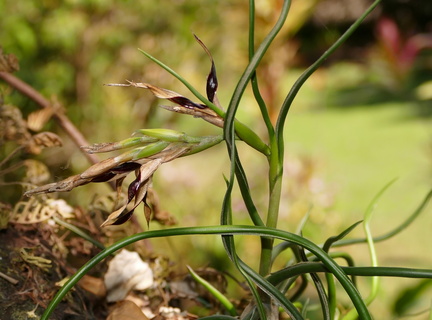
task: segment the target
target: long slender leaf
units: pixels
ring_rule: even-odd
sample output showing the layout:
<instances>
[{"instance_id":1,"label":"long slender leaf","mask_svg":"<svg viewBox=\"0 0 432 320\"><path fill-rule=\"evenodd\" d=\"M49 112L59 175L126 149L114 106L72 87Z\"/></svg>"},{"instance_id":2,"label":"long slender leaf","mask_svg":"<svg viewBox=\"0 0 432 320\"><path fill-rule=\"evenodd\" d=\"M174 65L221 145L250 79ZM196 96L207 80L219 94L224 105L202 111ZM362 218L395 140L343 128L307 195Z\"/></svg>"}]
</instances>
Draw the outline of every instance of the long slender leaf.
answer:
<instances>
[{"instance_id":1,"label":"long slender leaf","mask_svg":"<svg viewBox=\"0 0 432 320\"><path fill-rule=\"evenodd\" d=\"M306 289L308 285L308 280L305 273L300 275L301 280L301 284L293 294L291 298L292 301L295 301L300 298L300 297L304 292ZM286 293L289 289L292 283L294 283L294 282L297 277L292 277L291 279L290 277L284 286L280 291Z\"/></svg>"},{"instance_id":2,"label":"long slender leaf","mask_svg":"<svg viewBox=\"0 0 432 320\"><path fill-rule=\"evenodd\" d=\"M361 319L366 320L372 319L360 295L347 276L341 267L337 264L318 246L311 241L294 234L285 231L269 228L254 226L208 226L206 227L173 228L164 230L149 231L136 234L121 240L99 253L76 272L69 280L59 291L50 303L41 319L47 320L57 305L63 298L68 291L87 273L95 266L111 254L124 247L133 243L144 239L166 237L184 235L201 235L205 234L234 235L253 235L261 237L270 237L280 239L284 241L290 241L303 247L307 250L316 255L329 271L336 277L347 293L357 310Z\"/></svg>"},{"instance_id":3,"label":"long slender leaf","mask_svg":"<svg viewBox=\"0 0 432 320\"><path fill-rule=\"evenodd\" d=\"M251 77L251 83L254 96L257 103L260 109L261 114L268 131L269 136L272 137L274 134L274 130L269 114L266 104L260 92L256 72L254 72ZM249 3L249 61L252 60L253 56L255 52L255 0L250 0Z\"/></svg>"},{"instance_id":4,"label":"long slender leaf","mask_svg":"<svg viewBox=\"0 0 432 320\"><path fill-rule=\"evenodd\" d=\"M280 15L277 22L269 33L265 38L256 51L245 70L238 83L235 89L230 102L227 112L226 119L228 123L230 118L234 119L239 103L246 87L261 60L272 42L284 24L288 14L291 2L290 0L284 0ZM225 132L225 136L227 136L228 131L233 129L228 127Z\"/></svg>"},{"instance_id":5,"label":"long slender leaf","mask_svg":"<svg viewBox=\"0 0 432 320\"><path fill-rule=\"evenodd\" d=\"M362 223L362 221L358 221L346 229L338 235L333 237L328 238L325 242L323 246L323 250L328 253L333 243L337 242L337 241L342 239L347 235L361 223Z\"/></svg>"},{"instance_id":6,"label":"long slender leaf","mask_svg":"<svg viewBox=\"0 0 432 320\"><path fill-rule=\"evenodd\" d=\"M330 311L329 307L328 298L324 289L324 287L320 279L316 273L310 273L310 276L316 287L321 306L321 309L323 313L323 318L326 320L330 320ZM304 248L299 248L300 257L303 262L307 262L308 260L305 253Z\"/></svg>"},{"instance_id":7,"label":"long slender leaf","mask_svg":"<svg viewBox=\"0 0 432 320\"><path fill-rule=\"evenodd\" d=\"M239 157L237 153L234 155L235 159L235 172L237 180L242 196L243 200L248 211L250 217L254 225L263 226L265 225L261 218L255 205L251 194L246 175L245 173Z\"/></svg>"},{"instance_id":8,"label":"long slender leaf","mask_svg":"<svg viewBox=\"0 0 432 320\"><path fill-rule=\"evenodd\" d=\"M233 177L236 167L232 165L236 165L235 132L235 116L240 100L247 85L252 75L272 41L284 23L288 12L290 1L286 0L280 17L274 27L269 34L264 40L258 49L256 54L252 58L239 81L232 96L225 118L224 129L223 127L224 136L231 161L231 177ZM256 219L255 223L260 223L260 219ZM234 182L230 179L230 186ZM252 218L259 218L255 214ZM241 168L237 168L237 170L242 170ZM266 260L270 260L271 256ZM245 200L250 203L248 199ZM266 241L264 238L262 241ZM260 308L260 314L262 311ZM262 314L259 316L263 317Z\"/></svg>"},{"instance_id":9,"label":"long slender leaf","mask_svg":"<svg viewBox=\"0 0 432 320\"><path fill-rule=\"evenodd\" d=\"M331 252L330 255L333 259L342 258L348 266L353 267L355 266L355 262L353 258L349 253L345 252ZM355 287L356 286L357 288L357 278L353 275L352 274L351 279Z\"/></svg>"},{"instance_id":10,"label":"long slender leaf","mask_svg":"<svg viewBox=\"0 0 432 320\"><path fill-rule=\"evenodd\" d=\"M398 226L392 230L380 236L373 237L373 242L378 242L386 240L396 235L406 229L424 210L427 206L429 202L432 197L432 190L430 190L425 197L422 202L416 210L403 222ZM342 246L361 243L366 243L368 239L364 238L358 239L347 239L338 241L333 244L334 247L338 246Z\"/></svg>"},{"instance_id":11,"label":"long slender leaf","mask_svg":"<svg viewBox=\"0 0 432 320\"><path fill-rule=\"evenodd\" d=\"M230 315L235 316L237 315L234 305L216 288L210 283L198 275L193 269L188 266L188 269L194 279L200 284L222 304L230 314Z\"/></svg>"},{"instance_id":12,"label":"long slender leaf","mask_svg":"<svg viewBox=\"0 0 432 320\"><path fill-rule=\"evenodd\" d=\"M350 254L346 252L330 252L329 254L333 259L342 258L345 262L347 265L352 267L356 265L355 264L354 260ZM352 280L353 284L357 287L356 283L356 279L355 276L352 276ZM315 257L314 257L309 261L317 261L319 260Z\"/></svg>"},{"instance_id":13,"label":"long slender leaf","mask_svg":"<svg viewBox=\"0 0 432 320\"><path fill-rule=\"evenodd\" d=\"M387 189L397 180L395 179L391 181L380 190L373 199L367 208L364 217L364 229L366 236L369 251L371 259L371 263L373 267L377 267L378 263L377 256L373 239L371 228L371 223L373 212L377 205L379 200ZM378 293L380 278L375 275L372 280L371 290L369 294L365 299L366 306L373 302ZM357 313L355 309L351 309L343 318L345 320L355 320L357 317Z\"/></svg>"},{"instance_id":14,"label":"long slender leaf","mask_svg":"<svg viewBox=\"0 0 432 320\"><path fill-rule=\"evenodd\" d=\"M239 259L240 265L241 263L243 269L248 275L260 288L262 290L275 300L279 304L280 304L292 319L302 320L303 318L300 313L291 301L290 301L275 287L269 282L243 262Z\"/></svg>"},{"instance_id":15,"label":"long slender leaf","mask_svg":"<svg viewBox=\"0 0 432 320\"><path fill-rule=\"evenodd\" d=\"M200 320L236 320L237 318L237 317L222 315L213 315L211 316L201 317Z\"/></svg>"},{"instance_id":16,"label":"long slender leaf","mask_svg":"<svg viewBox=\"0 0 432 320\"><path fill-rule=\"evenodd\" d=\"M307 69L306 69L294 84L286 97L279 114L276 125L275 129L275 133L277 138L279 148L282 154L284 148L283 135L284 127L287 115L294 100L297 94L305 82L322 64L331 54L345 42L360 25L367 16L377 7L381 0L375 0L371 6L351 25L348 29L326 52L314 63Z\"/></svg>"},{"instance_id":17,"label":"long slender leaf","mask_svg":"<svg viewBox=\"0 0 432 320\"><path fill-rule=\"evenodd\" d=\"M227 251L228 256L243 276L248 284L257 306L258 311L261 319L265 319L265 309L260 296L253 282L242 267L239 262L235 247L233 236L229 235L223 235L222 240L226 253ZM230 179L226 181L227 185L227 189L224 197L221 214L221 225L232 225L232 214L231 195L234 183L234 175L235 165L234 161L231 161ZM231 151L231 156L236 158L236 151L234 147Z\"/></svg>"},{"instance_id":18,"label":"long slender leaf","mask_svg":"<svg viewBox=\"0 0 432 320\"><path fill-rule=\"evenodd\" d=\"M378 276L383 277L417 278L420 279L425 278L432 279L432 269L419 269L395 267L341 267L347 275L352 275L366 277ZM295 265L278 271L271 274L267 279L270 283L275 284L279 283L285 280L285 279L313 272L317 273L322 272L329 272L322 263L316 262L309 262Z\"/></svg>"},{"instance_id":19,"label":"long slender leaf","mask_svg":"<svg viewBox=\"0 0 432 320\"><path fill-rule=\"evenodd\" d=\"M273 40L282 27L287 17L291 1L289 0L285 0L280 17L273 28L260 45L250 61L239 81L234 91L230 102L228 108L225 119L224 134L227 144L228 149L230 150L234 144L234 129L233 125L236 112L242 96L246 87L257 67L267 50Z\"/></svg>"}]
</instances>

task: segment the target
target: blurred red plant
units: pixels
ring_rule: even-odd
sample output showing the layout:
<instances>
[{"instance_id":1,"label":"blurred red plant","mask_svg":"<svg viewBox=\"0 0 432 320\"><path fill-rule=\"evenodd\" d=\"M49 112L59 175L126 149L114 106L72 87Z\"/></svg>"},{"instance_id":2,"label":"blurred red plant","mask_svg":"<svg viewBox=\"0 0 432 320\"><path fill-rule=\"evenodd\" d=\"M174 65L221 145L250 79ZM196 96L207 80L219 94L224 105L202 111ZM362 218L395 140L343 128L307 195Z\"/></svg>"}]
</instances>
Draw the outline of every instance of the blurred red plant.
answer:
<instances>
[{"instance_id":1,"label":"blurred red plant","mask_svg":"<svg viewBox=\"0 0 432 320\"><path fill-rule=\"evenodd\" d=\"M403 32L399 27L395 21L387 17L383 17L377 22L376 34L383 57L391 69L393 74L398 82L404 81L408 75L412 72L414 65L419 54L424 48L432 48L432 33L420 33L412 35L407 35L407 32Z\"/></svg>"}]
</instances>

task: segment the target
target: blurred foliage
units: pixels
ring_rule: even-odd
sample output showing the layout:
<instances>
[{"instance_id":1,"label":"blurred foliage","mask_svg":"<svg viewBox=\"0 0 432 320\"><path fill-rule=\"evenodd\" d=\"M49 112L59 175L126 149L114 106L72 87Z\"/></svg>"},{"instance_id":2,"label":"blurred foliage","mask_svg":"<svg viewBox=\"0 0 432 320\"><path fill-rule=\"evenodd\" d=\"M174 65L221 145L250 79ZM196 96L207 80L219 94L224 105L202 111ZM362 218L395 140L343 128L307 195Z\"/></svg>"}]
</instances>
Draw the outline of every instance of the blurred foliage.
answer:
<instances>
[{"instance_id":1,"label":"blurred foliage","mask_svg":"<svg viewBox=\"0 0 432 320\"><path fill-rule=\"evenodd\" d=\"M352 82L346 82L342 84L337 84L338 90L334 90L333 105L345 107L357 104L375 105L386 102L401 101L414 102L416 107L414 111L418 116L432 116L432 96L429 91L432 78L432 31L423 33L412 33L401 29L395 21L387 17L383 17L378 20L376 28L377 43L371 46L364 66L358 65L355 71L355 77ZM340 69L346 72L352 70L346 65Z\"/></svg>"},{"instance_id":2,"label":"blurred foliage","mask_svg":"<svg viewBox=\"0 0 432 320\"><path fill-rule=\"evenodd\" d=\"M410 313L411 310L419 310L419 301L423 303L424 314L425 316L429 310L430 312L430 300L426 298L428 295L424 293L429 292L432 285L432 281L429 279L424 279L412 286L407 288L400 292L397 298L394 302L393 308L393 312L396 316L401 317Z\"/></svg>"},{"instance_id":3,"label":"blurred foliage","mask_svg":"<svg viewBox=\"0 0 432 320\"><path fill-rule=\"evenodd\" d=\"M7 0L0 2L0 10L4 13L0 26L1 45L7 53L14 53L20 61L21 69L17 75L48 97L57 97L65 106L73 122L79 124L85 136L92 140L114 140L130 134L130 127L156 126L160 122L165 123L175 121L178 116L161 112L154 112L155 102L153 97L140 91L108 88L101 87L103 83L118 82L124 79L143 81L185 93L173 78L140 54L136 48L143 49L167 63L179 73L185 75L191 83L204 91L205 79L208 68L208 60L193 39L192 33L199 35L214 55L221 85L220 94L223 104L228 103L223 98L228 96L247 60L246 36L247 16L247 3L235 1L206 1L204 7L202 0L174 1L164 4L157 2L76 0L60 1L53 0L21 2ZM306 0L293 2L288 22L260 67L261 85L263 93L273 116L280 104L280 95L286 92L286 84L280 81L292 65L306 64L325 49L367 5L368 1L358 0L351 6L345 1L331 1ZM336 57L367 61L364 39L372 39L374 34L376 14ZM277 0L257 1L257 44L273 24L282 1ZM394 7L384 4L383 12L399 18L401 4L395 3ZM425 22L414 25L413 19L404 18L404 26L410 22L411 32L425 32ZM28 113L32 108L32 103L15 94L13 103L22 106ZM383 82L394 77L390 74L386 76L377 75ZM420 62L421 67L430 64L430 60ZM408 16L420 13L414 12L405 9Z\"/></svg>"},{"instance_id":4,"label":"blurred foliage","mask_svg":"<svg viewBox=\"0 0 432 320\"><path fill-rule=\"evenodd\" d=\"M157 2L109 1L41 1L31 1L24 3L5 1L0 9L4 12L20 13L4 16L1 30L2 46L9 52L13 52L21 62L21 70L17 75L35 87L47 96L57 96L62 100L74 122L79 124L87 136L100 132L104 134L95 138L113 139L113 135L130 134L128 123L135 121L134 125L145 122L149 111L148 101L152 101L151 96L145 101L139 101L143 93L138 91L130 91L126 94L117 90L114 95L101 86L104 82L117 82L124 79L141 79L144 75L147 81L162 84L169 84L173 80L151 63L146 63L145 59L135 48L142 47L156 55L169 60L174 67L180 65L187 55L189 61L193 61L193 50L186 50L194 41L190 31L192 20L199 8L197 1L175 2L171 5L162 7ZM206 11L200 14L200 22L204 25L213 25L217 17L213 14L215 3L210 3ZM103 129L106 123L112 123L110 130ZM203 53L197 48L194 53ZM135 110L125 110L135 106Z\"/></svg>"},{"instance_id":5,"label":"blurred foliage","mask_svg":"<svg viewBox=\"0 0 432 320\"><path fill-rule=\"evenodd\" d=\"M173 1L164 5L157 2L147 1L140 2L128 1L30 1L22 3L7 0L0 3L0 10L5 13L0 30L1 44L7 52L16 54L21 63L21 70L17 75L47 96L57 96L62 100L74 122L79 123L87 136L96 135L96 139L111 139L115 136L129 133L129 124L135 126L146 123L148 118L157 123L158 115L153 115L153 98L137 90L107 89L100 86L105 82L118 82L126 78L135 81L141 80L178 91L178 83L168 74L146 59L137 51L137 47L144 49L168 64L199 88L204 88L208 65L208 60L195 42L192 33L199 35L215 57L221 85L220 90L223 98L223 90L230 91L247 61L246 37L247 15L247 3L232 1L208 1L203 7L203 1ZM309 0L293 4L292 15L284 29L277 44L281 48L268 57L262 68L268 79L267 97L271 100L273 92L271 85L278 82L274 71L280 72L288 63L289 58L295 54L295 46L291 47L286 40L299 29L311 14L317 0ZM257 23L258 39L264 36L276 19L280 1L260 1L257 5L258 18ZM175 116L163 114L163 123ZM106 123L113 123L109 130L103 129ZM273 59L277 56L285 57L282 59ZM26 110L32 108L27 103Z\"/></svg>"}]
</instances>

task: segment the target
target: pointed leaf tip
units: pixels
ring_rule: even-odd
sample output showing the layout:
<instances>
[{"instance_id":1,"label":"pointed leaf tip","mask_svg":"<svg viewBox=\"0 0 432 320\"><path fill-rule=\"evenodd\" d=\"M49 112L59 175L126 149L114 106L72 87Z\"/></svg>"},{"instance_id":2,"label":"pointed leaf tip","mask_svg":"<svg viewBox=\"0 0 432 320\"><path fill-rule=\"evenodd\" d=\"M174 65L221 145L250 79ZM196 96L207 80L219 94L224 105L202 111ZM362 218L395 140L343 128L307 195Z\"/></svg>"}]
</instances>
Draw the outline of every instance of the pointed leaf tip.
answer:
<instances>
[{"instance_id":1,"label":"pointed leaf tip","mask_svg":"<svg viewBox=\"0 0 432 320\"><path fill-rule=\"evenodd\" d=\"M215 96L218 86L218 81L216 73L216 69L215 65L214 60L209 50L201 40L194 34L194 36L196 40L201 46L205 51L209 57L211 62L211 68L207 78L206 89L207 97L209 101L214 102Z\"/></svg>"}]
</instances>

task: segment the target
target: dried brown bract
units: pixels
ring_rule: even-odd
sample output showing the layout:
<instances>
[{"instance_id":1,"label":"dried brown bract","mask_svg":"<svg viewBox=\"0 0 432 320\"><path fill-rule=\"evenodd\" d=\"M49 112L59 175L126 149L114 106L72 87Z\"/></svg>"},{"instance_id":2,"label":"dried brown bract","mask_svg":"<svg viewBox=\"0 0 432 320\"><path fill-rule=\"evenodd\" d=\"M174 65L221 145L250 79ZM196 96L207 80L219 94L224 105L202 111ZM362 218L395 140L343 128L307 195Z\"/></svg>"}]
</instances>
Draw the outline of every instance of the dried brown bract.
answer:
<instances>
[{"instance_id":1,"label":"dried brown bract","mask_svg":"<svg viewBox=\"0 0 432 320\"><path fill-rule=\"evenodd\" d=\"M31 136L27 129L27 122L23 119L21 111L16 107L9 105L0 105L0 143L3 143L7 141L14 141L19 144L22 145L27 143Z\"/></svg>"},{"instance_id":2,"label":"dried brown bract","mask_svg":"<svg viewBox=\"0 0 432 320\"><path fill-rule=\"evenodd\" d=\"M5 72L12 73L19 70L19 65L18 60L15 55L11 54L5 54L4 55L3 50L0 46L0 72Z\"/></svg>"},{"instance_id":3,"label":"dried brown bract","mask_svg":"<svg viewBox=\"0 0 432 320\"><path fill-rule=\"evenodd\" d=\"M147 89L151 91L157 98L166 99L176 104L172 106L160 106L163 108L170 111L190 115L197 118L201 118L206 121L212 124L222 128L224 119L214 111L202 104L196 103L185 97L173 91L155 86L147 83L138 83L127 80L128 84L105 84L108 86L114 86L131 87ZM215 91L208 89L208 94L215 100ZM213 84L213 88L218 88L214 86L215 77L210 77L210 79Z\"/></svg>"},{"instance_id":4,"label":"dried brown bract","mask_svg":"<svg viewBox=\"0 0 432 320\"><path fill-rule=\"evenodd\" d=\"M182 155L190 150L192 146L182 143L166 143L157 142L122 154L117 156L106 159L92 166L82 173L77 175L72 176L58 182L45 185L26 192L25 195L30 196L37 194L65 191L69 191L79 186L94 182L100 182L115 181L116 183L118 192L121 192L121 186L126 176L134 172L137 178L129 184L127 201L110 215L101 226L122 224L130 218L136 208L140 203L144 203L146 220L150 222L151 216L151 212L150 208L146 203L146 198L149 186L151 185L152 177L161 164L168 162Z\"/></svg>"}]
</instances>

